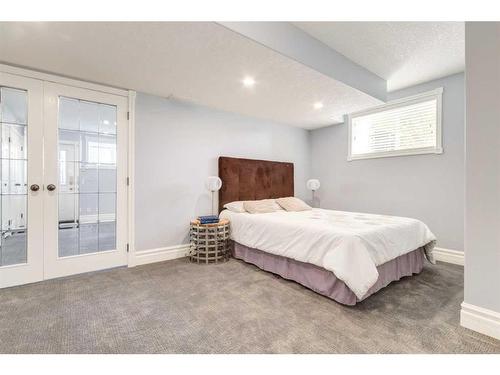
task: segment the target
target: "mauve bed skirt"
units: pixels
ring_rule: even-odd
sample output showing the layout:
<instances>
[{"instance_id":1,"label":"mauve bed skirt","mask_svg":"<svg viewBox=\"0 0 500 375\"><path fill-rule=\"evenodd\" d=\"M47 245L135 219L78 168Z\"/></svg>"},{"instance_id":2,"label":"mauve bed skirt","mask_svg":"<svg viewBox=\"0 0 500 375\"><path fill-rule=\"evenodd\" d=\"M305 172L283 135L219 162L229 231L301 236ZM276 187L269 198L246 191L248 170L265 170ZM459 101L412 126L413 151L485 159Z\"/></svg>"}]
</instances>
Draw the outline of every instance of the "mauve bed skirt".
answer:
<instances>
[{"instance_id":1,"label":"mauve bed skirt","mask_svg":"<svg viewBox=\"0 0 500 375\"><path fill-rule=\"evenodd\" d=\"M425 257L423 248L420 248L396 258L377 267L379 274L377 282L373 285L362 299L358 299L354 293L348 288L344 282L336 278L332 272L315 265L272 254L256 249L250 248L233 241L232 252L234 257L255 265L264 270L277 274L286 279L292 280L320 294L330 298L342 304L349 305L354 305L358 302L365 299L392 282L413 274L417 274L422 271Z\"/></svg>"}]
</instances>

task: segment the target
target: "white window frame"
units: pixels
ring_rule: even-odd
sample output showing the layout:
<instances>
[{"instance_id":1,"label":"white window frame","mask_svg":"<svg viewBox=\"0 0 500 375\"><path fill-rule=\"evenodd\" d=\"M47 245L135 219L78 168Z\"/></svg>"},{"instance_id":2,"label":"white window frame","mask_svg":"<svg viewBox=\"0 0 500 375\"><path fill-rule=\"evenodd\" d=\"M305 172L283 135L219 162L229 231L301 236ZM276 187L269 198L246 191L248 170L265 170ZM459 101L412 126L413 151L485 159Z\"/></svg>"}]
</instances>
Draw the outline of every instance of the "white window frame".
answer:
<instances>
[{"instance_id":1,"label":"white window frame","mask_svg":"<svg viewBox=\"0 0 500 375\"><path fill-rule=\"evenodd\" d=\"M429 154L443 154L442 139L442 98L443 88L441 87L433 90L412 96L391 101L379 106L349 114L347 117L348 129L348 153L347 160L350 161L364 159L368 159L399 156L403 156ZM430 100L437 99L436 140L436 146L431 148L420 148L382 152L357 155L352 155L352 120L357 117L364 116L414 104Z\"/></svg>"}]
</instances>

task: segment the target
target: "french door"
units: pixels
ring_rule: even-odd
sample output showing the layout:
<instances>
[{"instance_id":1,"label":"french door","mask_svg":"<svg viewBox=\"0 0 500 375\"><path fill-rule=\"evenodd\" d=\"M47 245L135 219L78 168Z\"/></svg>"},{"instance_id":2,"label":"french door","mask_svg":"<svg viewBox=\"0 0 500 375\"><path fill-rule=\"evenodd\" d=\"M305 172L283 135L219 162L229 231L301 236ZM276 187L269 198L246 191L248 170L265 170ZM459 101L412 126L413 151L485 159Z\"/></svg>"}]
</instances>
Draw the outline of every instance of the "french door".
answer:
<instances>
[{"instance_id":1,"label":"french door","mask_svg":"<svg viewBox=\"0 0 500 375\"><path fill-rule=\"evenodd\" d=\"M2 130L2 231L0 251L0 287L27 283L40 280L120 266L127 264L126 236L127 228L127 163L128 125L127 116L128 100L124 96L1 73L0 82L2 103L0 115Z\"/></svg>"},{"instance_id":2,"label":"french door","mask_svg":"<svg viewBox=\"0 0 500 375\"><path fill-rule=\"evenodd\" d=\"M52 83L44 83L44 158L45 164L44 183L46 190L44 197L44 278L51 278L119 266L127 264L126 238L127 222L127 109L128 103L127 98L95 91Z\"/></svg>"},{"instance_id":3,"label":"french door","mask_svg":"<svg viewBox=\"0 0 500 375\"><path fill-rule=\"evenodd\" d=\"M9 286L38 281L43 278L43 163L42 159L43 147L43 97L43 85L41 81L0 72L0 115L1 137L1 162L0 171L1 181L0 224L1 228L0 245L0 287Z\"/></svg>"}]
</instances>

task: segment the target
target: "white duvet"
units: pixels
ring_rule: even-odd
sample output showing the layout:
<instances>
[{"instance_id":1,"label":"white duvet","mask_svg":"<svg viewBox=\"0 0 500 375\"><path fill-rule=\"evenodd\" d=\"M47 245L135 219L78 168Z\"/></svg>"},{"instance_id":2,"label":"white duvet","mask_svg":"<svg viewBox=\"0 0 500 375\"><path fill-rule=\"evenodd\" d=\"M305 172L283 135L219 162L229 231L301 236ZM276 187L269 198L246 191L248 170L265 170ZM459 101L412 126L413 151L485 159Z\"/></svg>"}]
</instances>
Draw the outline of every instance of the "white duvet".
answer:
<instances>
[{"instance_id":1,"label":"white duvet","mask_svg":"<svg viewBox=\"0 0 500 375\"><path fill-rule=\"evenodd\" d=\"M421 221L409 218L328 210L315 209L301 212L289 212L283 211L260 214L236 213L225 209L219 217L229 219L231 227L231 239L245 246L319 266L331 271L349 287L360 300L378 279L377 266L423 246L428 259L433 262L432 251L436 238L426 225Z\"/></svg>"}]
</instances>

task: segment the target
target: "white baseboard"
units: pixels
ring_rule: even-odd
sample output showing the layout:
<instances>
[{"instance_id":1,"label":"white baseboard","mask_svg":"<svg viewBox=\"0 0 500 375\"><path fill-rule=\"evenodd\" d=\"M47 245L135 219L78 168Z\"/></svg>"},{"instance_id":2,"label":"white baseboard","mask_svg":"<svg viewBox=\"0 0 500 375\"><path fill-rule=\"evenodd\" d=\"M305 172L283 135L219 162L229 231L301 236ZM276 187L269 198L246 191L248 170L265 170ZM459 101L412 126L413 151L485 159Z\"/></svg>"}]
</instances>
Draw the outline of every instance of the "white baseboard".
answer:
<instances>
[{"instance_id":1,"label":"white baseboard","mask_svg":"<svg viewBox=\"0 0 500 375\"><path fill-rule=\"evenodd\" d=\"M460 321L461 326L492 337L500 340L500 313L463 302L461 306Z\"/></svg>"},{"instance_id":2,"label":"white baseboard","mask_svg":"<svg viewBox=\"0 0 500 375\"><path fill-rule=\"evenodd\" d=\"M179 245L167 247L136 251L134 255L131 256L130 266L133 266L175 259L187 256L189 249L189 244L182 245ZM437 261L445 262L464 266L464 253L460 251L436 247L435 247L433 251L434 256Z\"/></svg>"},{"instance_id":3,"label":"white baseboard","mask_svg":"<svg viewBox=\"0 0 500 375\"><path fill-rule=\"evenodd\" d=\"M464 266L464 252L455 250L447 249L438 247L434 247L433 254L436 261L438 261L460 265Z\"/></svg>"},{"instance_id":4,"label":"white baseboard","mask_svg":"<svg viewBox=\"0 0 500 375\"><path fill-rule=\"evenodd\" d=\"M188 255L190 244L183 244L185 245L180 245L160 248L137 251L130 257L129 263L129 267L146 264L158 262L180 258L184 257Z\"/></svg>"}]
</instances>

